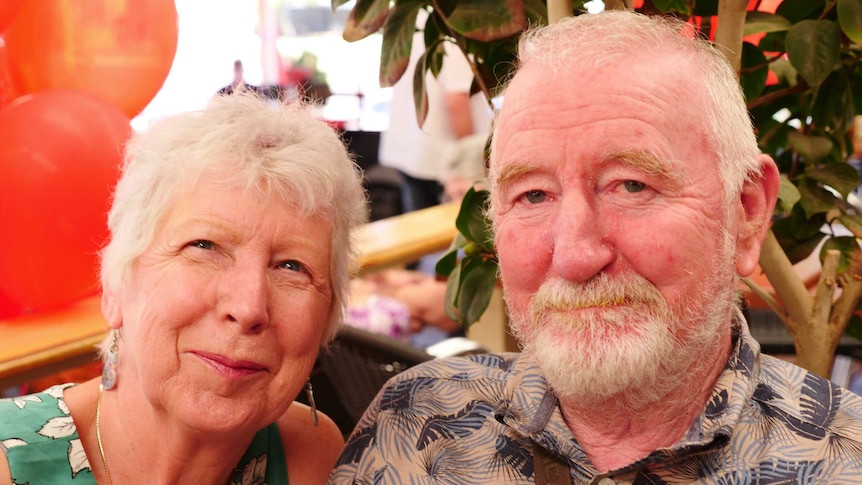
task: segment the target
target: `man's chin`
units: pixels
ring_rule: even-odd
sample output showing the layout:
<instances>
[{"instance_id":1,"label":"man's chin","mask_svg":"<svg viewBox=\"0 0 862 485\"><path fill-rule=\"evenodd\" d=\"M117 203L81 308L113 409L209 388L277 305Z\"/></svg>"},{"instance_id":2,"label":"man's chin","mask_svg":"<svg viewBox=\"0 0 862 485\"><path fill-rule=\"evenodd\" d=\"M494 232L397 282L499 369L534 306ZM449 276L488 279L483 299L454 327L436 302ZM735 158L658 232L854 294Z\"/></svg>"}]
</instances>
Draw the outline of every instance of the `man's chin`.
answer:
<instances>
[{"instance_id":1,"label":"man's chin","mask_svg":"<svg viewBox=\"0 0 862 485\"><path fill-rule=\"evenodd\" d=\"M629 392L634 388L642 389L656 386L656 380L661 370L661 363L673 357L674 341L667 329L651 329L638 332L631 329L622 333L611 329L598 335L590 335L582 329L545 327L536 332L524 346L524 351L542 370L551 386L557 394L579 400L605 399Z\"/></svg>"}]
</instances>

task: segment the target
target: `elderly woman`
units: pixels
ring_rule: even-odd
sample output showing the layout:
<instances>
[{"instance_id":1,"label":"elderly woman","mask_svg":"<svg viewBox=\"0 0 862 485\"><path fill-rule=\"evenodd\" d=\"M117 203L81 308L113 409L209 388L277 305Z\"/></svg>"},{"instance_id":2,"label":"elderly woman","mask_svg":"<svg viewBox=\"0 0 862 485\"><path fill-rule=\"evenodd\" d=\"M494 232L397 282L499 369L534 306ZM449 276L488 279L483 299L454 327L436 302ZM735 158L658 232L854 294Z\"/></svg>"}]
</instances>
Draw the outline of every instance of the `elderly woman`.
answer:
<instances>
[{"instance_id":1,"label":"elderly woman","mask_svg":"<svg viewBox=\"0 0 862 485\"><path fill-rule=\"evenodd\" d=\"M301 106L276 107L247 93L215 98L205 110L168 118L130 141L108 221L112 236L102 254L102 309L111 329L103 349L106 367L102 379L54 387L45 392L0 402L0 483L98 483L285 484L324 483L344 441L333 421L292 400L303 390L319 349L333 335L342 314L352 260L351 229L365 219L366 205L358 174L338 136Z\"/></svg>"}]
</instances>

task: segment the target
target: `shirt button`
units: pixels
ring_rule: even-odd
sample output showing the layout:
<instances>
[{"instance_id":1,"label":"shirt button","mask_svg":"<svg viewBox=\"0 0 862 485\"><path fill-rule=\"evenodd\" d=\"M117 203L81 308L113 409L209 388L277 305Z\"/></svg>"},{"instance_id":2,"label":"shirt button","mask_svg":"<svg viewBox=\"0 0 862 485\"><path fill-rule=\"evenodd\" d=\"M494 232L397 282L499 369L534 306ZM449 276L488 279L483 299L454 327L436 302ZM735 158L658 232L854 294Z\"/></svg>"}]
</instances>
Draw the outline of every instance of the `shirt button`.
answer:
<instances>
[{"instance_id":1,"label":"shirt button","mask_svg":"<svg viewBox=\"0 0 862 485\"><path fill-rule=\"evenodd\" d=\"M616 482L611 478L606 477L601 479L598 483L598 485L616 485Z\"/></svg>"}]
</instances>

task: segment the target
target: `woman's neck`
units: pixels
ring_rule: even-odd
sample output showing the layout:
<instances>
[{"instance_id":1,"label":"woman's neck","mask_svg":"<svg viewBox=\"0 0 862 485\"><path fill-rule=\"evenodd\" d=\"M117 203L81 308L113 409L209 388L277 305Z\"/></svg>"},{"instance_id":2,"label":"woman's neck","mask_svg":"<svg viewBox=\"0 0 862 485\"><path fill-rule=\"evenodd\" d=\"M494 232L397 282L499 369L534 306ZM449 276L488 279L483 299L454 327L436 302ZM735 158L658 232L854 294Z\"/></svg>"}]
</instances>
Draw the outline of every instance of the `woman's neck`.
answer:
<instances>
[{"instance_id":1,"label":"woman's neck","mask_svg":"<svg viewBox=\"0 0 862 485\"><path fill-rule=\"evenodd\" d=\"M108 484L104 468L106 462L113 484L158 483L231 483L237 465L254 436L213 436L195 432L167 419L163 414L134 403L120 402L123 398L118 389L104 392L100 408L101 453L96 430L96 414L98 395L98 378L65 390L64 397L76 426L91 468L99 483ZM104 452L105 464L101 461Z\"/></svg>"}]
</instances>

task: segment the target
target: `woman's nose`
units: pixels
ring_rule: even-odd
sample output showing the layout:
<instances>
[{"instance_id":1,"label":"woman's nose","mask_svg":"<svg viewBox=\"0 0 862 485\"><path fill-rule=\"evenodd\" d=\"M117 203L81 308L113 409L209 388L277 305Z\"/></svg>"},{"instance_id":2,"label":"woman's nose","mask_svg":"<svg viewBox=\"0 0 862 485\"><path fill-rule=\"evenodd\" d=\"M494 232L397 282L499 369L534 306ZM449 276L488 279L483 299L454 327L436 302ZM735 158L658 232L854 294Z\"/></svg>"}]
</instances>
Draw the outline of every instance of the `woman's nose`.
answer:
<instances>
[{"instance_id":1,"label":"woman's nose","mask_svg":"<svg viewBox=\"0 0 862 485\"><path fill-rule=\"evenodd\" d=\"M238 267L224 275L220 285L219 300L223 317L229 322L239 324L245 331L260 332L269 324L269 282L265 271L244 267Z\"/></svg>"}]
</instances>

